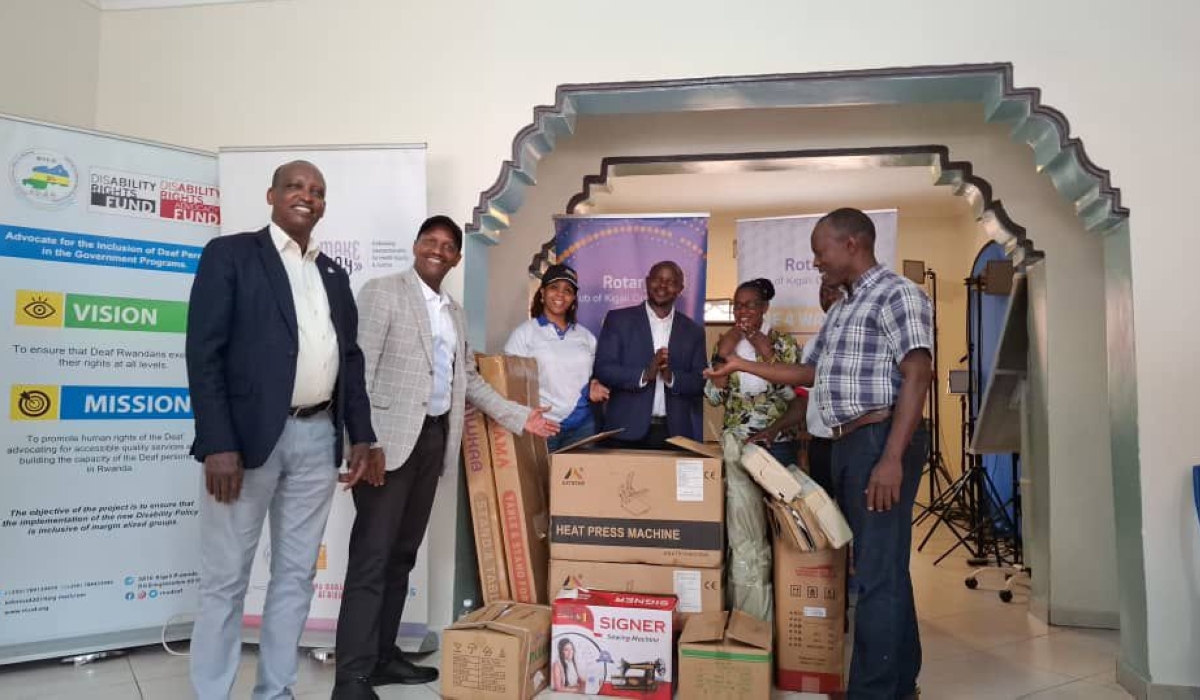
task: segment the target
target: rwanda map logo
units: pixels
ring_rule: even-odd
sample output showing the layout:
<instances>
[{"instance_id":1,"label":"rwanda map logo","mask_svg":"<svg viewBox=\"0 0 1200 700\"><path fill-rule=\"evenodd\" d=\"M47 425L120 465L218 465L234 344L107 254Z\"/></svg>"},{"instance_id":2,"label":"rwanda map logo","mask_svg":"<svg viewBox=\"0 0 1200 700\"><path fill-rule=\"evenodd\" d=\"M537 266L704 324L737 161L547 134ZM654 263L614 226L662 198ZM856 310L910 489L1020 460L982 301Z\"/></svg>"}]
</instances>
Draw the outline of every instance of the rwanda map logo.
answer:
<instances>
[{"instance_id":1,"label":"rwanda map logo","mask_svg":"<svg viewBox=\"0 0 1200 700\"><path fill-rule=\"evenodd\" d=\"M75 193L78 181L76 167L67 157L57 152L45 149L30 149L17 156L12 162L9 175L16 190L28 200L36 204L47 206L58 206L68 203Z\"/></svg>"}]
</instances>

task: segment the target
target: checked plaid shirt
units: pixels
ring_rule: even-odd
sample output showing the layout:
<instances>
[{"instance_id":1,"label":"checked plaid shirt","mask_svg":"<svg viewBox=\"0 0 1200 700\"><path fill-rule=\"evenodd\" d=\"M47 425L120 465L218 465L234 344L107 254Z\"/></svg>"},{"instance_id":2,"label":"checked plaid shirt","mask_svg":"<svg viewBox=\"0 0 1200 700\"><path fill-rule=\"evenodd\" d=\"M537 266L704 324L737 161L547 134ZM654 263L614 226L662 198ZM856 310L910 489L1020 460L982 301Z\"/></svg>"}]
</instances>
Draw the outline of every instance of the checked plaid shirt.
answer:
<instances>
[{"instance_id":1,"label":"checked plaid shirt","mask_svg":"<svg viewBox=\"0 0 1200 700\"><path fill-rule=\"evenodd\" d=\"M932 351L931 302L922 289L907 279L879 264L859 277L848 295L831 307L809 355L803 362L815 366L818 408L825 423L830 426L844 425L869 412L893 406L898 398L901 382L899 363L910 351L923 348Z\"/></svg>"}]
</instances>

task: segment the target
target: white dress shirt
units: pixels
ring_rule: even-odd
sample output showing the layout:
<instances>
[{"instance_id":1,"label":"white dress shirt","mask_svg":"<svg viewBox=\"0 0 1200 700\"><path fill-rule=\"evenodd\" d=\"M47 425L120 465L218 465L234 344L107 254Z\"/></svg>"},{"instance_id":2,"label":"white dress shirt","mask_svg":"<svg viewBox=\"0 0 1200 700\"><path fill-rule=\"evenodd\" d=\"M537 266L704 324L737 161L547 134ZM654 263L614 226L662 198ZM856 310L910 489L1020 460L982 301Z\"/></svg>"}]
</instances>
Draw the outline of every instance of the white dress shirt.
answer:
<instances>
[{"instance_id":1,"label":"white dress shirt","mask_svg":"<svg viewBox=\"0 0 1200 700\"><path fill-rule=\"evenodd\" d=\"M672 329L675 312L674 307L665 318L659 318L650 306L649 302L645 302L645 307L652 335L653 348L656 353L659 348L668 348ZM654 399L652 410L652 417L666 417L665 389L673 384L673 374L671 384L666 384L660 375L656 375Z\"/></svg>"},{"instance_id":2,"label":"white dress shirt","mask_svg":"<svg viewBox=\"0 0 1200 700\"><path fill-rule=\"evenodd\" d=\"M418 275L418 279L424 297L429 318L432 339L433 357L433 381L431 393L427 408L427 414L433 416L441 416L451 409L451 386L457 341L457 333L451 316L449 300L444 293L434 292Z\"/></svg>"},{"instance_id":3,"label":"white dress shirt","mask_svg":"<svg viewBox=\"0 0 1200 700\"><path fill-rule=\"evenodd\" d=\"M808 399L806 411L806 418L807 430L810 435L817 438L832 439L833 435L832 431L824 422L819 409L818 392L821 388L816 381L808 391ZM808 363L816 339L814 335L807 342L802 352L802 363Z\"/></svg>"},{"instance_id":4,"label":"white dress shirt","mask_svg":"<svg viewBox=\"0 0 1200 700\"><path fill-rule=\"evenodd\" d=\"M269 229L272 240L281 258L288 278L296 313L298 346L296 360L296 372L291 403L292 407L311 406L331 399L339 370L338 345L329 302L316 259L319 252L317 241L311 237L307 250L302 253L298 244L275 224L271 222Z\"/></svg>"}]
</instances>

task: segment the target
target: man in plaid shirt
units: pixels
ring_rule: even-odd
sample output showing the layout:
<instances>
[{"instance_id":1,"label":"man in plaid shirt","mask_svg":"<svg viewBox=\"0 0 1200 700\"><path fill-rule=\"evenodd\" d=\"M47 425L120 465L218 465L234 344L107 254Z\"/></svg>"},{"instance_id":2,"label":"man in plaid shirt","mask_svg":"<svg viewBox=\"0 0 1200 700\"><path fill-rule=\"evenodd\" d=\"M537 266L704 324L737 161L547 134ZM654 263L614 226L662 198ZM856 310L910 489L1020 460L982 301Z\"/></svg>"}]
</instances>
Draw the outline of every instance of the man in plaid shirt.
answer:
<instances>
[{"instance_id":1,"label":"man in plaid shirt","mask_svg":"<svg viewBox=\"0 0 1200 700\"><path fill-rule=\"evenodd\" d=\"M929 434L920 426L926 394L932 379L932 330L930 301L917 285L879 264L874 256L875 230L872 220L860 210L845 208L834 211L819 220L812 234L813 261L825 284L841 286L847 294L830 309L805 365L779 365L751 362L735 356L705 375L721 376L734 371L747 371L774 382L811 386L816 379L822 386L818 409L833 433L833 491L854 533L854 586L858 595L853 655L847 691L849 698L891 700L915 697L921 650L909 568L912 510L923 467L928 457Z\"/></svg>"}]
</instances>

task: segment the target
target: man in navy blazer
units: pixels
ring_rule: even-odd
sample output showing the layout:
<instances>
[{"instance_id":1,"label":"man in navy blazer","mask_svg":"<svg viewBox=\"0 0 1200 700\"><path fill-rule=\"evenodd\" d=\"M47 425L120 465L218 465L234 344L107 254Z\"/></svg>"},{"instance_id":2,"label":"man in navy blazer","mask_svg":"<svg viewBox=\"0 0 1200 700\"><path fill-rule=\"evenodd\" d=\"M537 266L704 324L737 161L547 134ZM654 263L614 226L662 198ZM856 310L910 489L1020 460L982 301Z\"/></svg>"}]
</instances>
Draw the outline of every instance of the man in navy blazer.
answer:
<instances>
[{"instance_id":1,"label":"man in navy blazer","mask_svg":"<svg viewBox=\"0 0 1200 700\"><path fill-rule=\"evenodd\" d=\"M615 439L620 446L654 449L668 449L666 439L675 435L702 441L702 400L704 380L701 374L706 365L704 329L673 306L684 287L684 276L680 267L672 261L661 261L654 265L646 279L647 300L644 304L610 311L606 316L597 345L594 373L599 381L611 389L605 411L604 430L624 429Z\"/></svg>"},{"instance_id":2,"label":"man in navy blazer","mask_svg":"<svg viewBox=\"0 0 1200 700\"><path fill-rule=\"evenodd\" d=\"M366 475L368 449L375 439L365 385L363 355L357 344L357 311L346 272L321 252L311 233L325 210L325 182L319 170L308 162L296 161L276 169L266 200L272 207L271 224L262 230L215 238L203 249L189 303L186 357L196 434L191 453L203 464L205 494L200 497L200 603L191 644L191 677L196 696L202 700L229 698L240 659L240 634L244 597L264 517L271 514L271 578L263 612L255 700L290 697L297 675L296 651L311 602L317 557L343 454L343 430L351 441L347 482L356 483Z\"/></svg>"}]
</instances>

